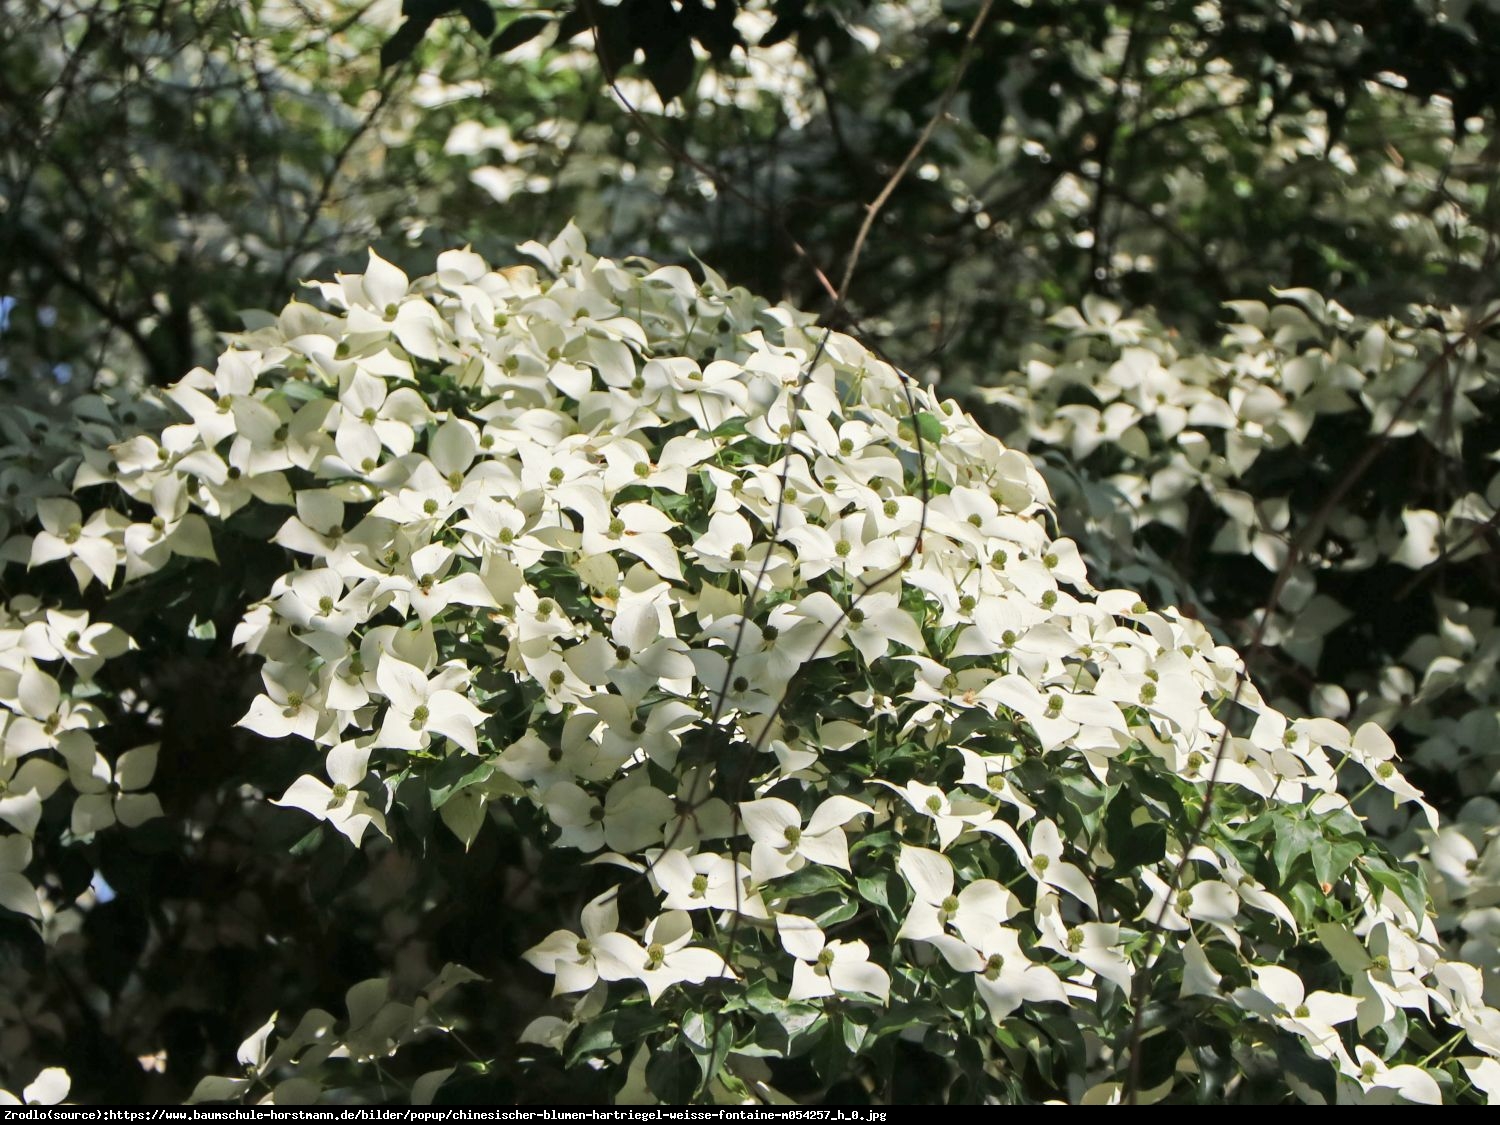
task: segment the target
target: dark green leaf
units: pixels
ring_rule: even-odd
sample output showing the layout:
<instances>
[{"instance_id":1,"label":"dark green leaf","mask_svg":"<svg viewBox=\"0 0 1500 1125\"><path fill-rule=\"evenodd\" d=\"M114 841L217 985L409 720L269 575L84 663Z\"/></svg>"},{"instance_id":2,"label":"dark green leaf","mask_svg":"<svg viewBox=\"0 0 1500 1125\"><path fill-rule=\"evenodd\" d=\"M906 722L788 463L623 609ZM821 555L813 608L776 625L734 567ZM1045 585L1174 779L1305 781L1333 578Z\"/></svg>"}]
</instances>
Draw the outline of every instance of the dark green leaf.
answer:
<instances>
[{"instance_id":1,"label":"dark green leaf","mask_svg":"<svg viewBox=\"0 0 1500 1125\"><path fill-rule=\"evenodd\" d=\"M424 37L432 22L431 18L422 19L410 18L405 21L380 48L380 65L383 70L407 60Z\"/></svg>"},{"instance_id":2,"label":"dark green leaf","mask_svg":"<svg viewBox=\"0 0 1500 1125\"><path fill-rule=\"evenodd\" d=\"M459 0L459 7L474 32L487 40L494 35L496 27L496 17L493 9L486 0Z\"/></svg>"},{"instance_id":3,"label":"dark green leaf","mask_svg":"<svg viewBox=\"0 0 1500 1125\"><path fill-rule=\"evenodd\" d=\"M551 21L543 17L524 16L508 23L490 44L491 56L498 56L522 46L545 30Z\"/></svg>"},{"instance_id":4,"label":"dark green leaf","mask_svg":"<svg viewBox=\"0 0 1500 1125\"><path fill-rule=\"evenodd\" d=\"M660 1101L668 1105L681 1105L690 1102L698 1084L698 1067L686 1044L678 1038L665 1047L651 1051L646 1070L647 1087Z\"/></svg>"},{"instance_id":5,"label":"dark green leaf","mask_svg":"<svg viewBox=\"0 0 1500 1125\"><path fill-rule=\"evenodd\" d=\"M324 825L320 823L312 829L294 843L288 850L291 855L300 857L312 854L319 847L324 837Z\"/></svg>"},{"instance_id":6,"label":"dark green leaf","mask_svg":"<svg viewBox=\"0 0 1500 1125\"><path fill-rule=\"evenodd\" d=\"M695 73L696 66L690 40L684 35L666 44L658 41L647 47L647 54L642 68L664 103L669 102L678 97L691 86Z\"/></svg>"}]
</instances>

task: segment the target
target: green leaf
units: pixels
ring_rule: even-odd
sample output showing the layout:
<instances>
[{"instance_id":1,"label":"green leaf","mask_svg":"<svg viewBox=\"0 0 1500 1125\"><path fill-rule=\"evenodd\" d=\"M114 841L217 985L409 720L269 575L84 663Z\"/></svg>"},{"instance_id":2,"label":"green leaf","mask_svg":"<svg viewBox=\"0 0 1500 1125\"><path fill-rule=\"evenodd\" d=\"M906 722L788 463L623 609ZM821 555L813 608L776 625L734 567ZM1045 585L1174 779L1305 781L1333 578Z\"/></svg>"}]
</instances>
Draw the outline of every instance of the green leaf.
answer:
<instances>
[{"instance_id":1,"label":"green leaf","mask_svg":"<svg viewBox=\"0 0 1500 1125\"><path fill-rule=\"evenodd\" d=\"M734 1024L722 1013L712 1014L691 1011L683 1019L681 1024L683 1040L700 1068L699 1092L708 1085L722 1069L736 1038Z\"/></svg>"},{"instance_id":2,"label":"green leaf","mask_svg":"<svg viewBox=\"0 0 1500 1125\"><path fill-rule=\"evenodd\" d=\"M714 438L738 436L746 433L747 418L741 416L728 419L709 432L709 436Z\"/></svg>"},{"instance_id":3,"label":"green leaf","mask_svg":"<svg viewBox=\"0 0 1500 1125\"><path fill-rule=\"evenodd\" d=\"M307 856L315 852L324 839L324 825L321 822L289 847L289 854L299 857Z\"/></svg>"},{"instance_id":4,"label":"green leaf","mask_svg":"<svg viewBox=\"0 0 1500 1125\"><path fill-rule=\"evenodd\" d=\"M496 769L492 762L479 760L467 755L455 754L445 759L425 775L432 808L438 811L452 798L465 788L488 781Z\"/></svg>"},{"instance_id":5,"label":"green leaf","mask_svg":"<svg viewBox=\"0 0 1500 1125\"><path fill-rule=\"evenodd\" d=\"M770 892L777 899L786 900L805 897L845 887L844 880L836 870L813 864L809 864L790 875L775 881Z\"/></svg>"},{"instance_id":6,"label":"green leaf","mask_svg":"<svg viewBox=\"0 0 1500 1125\"><path fill-rule=\"evenodd\" d=\"M679 1038L664 1047L651 1051L646 1070L646 1081L649 1089L663 1104L680 1105L690 1102L698 1086L697 1065L687 1045Z\"/></svg>"},{"instance_id":7,"label":"green leaf","mask_svg":"<svg viewBox=\"0 0 1500 1125\"><path fill-rule=\"evenodd\" d=\"M496 17L493 9L486 0L459 0L459 7L474 32L487 40L494 35L496 27Z\"/></svg>"},{"instance_id":8,"label":"green leaf","mask_svg":"<svg viewBox=\"0 0 1500 1125\"><path fill-rule=\"evenodd\" d=\"M1165 826L1150 819L1140 824L1133 822L1137 807L1128 791L1119 796L1110 804L1106 819L1106 846L1114 857L1112 871L1118 873L1140 870L1160 861L1166 855L1167 835Z\"/></svg>"},{"instance_id":9,"label":"green leaf","mask_svg":"<svg viewBox=\"0 0 1500 1125\"><path fill-rule=\"evenodd\" d=\"M666 1018L644 1004L630 1004L613 1011L606 1011L582 1024L569 1047L566 1060L570 1067L588 1057L605 1054L634 1044L666 1025Z\"/></svg>"},{"instance_id":10,"label":"green leaf","mask_svg":"<svg viewBox=\"0 0 1500 1125\"><path fill-rule=\"evenodd\" d=\"M491 55L497 57L525 44L545 30L551 21L543 17L523 16L508 23L493 40L490 45Z\"/></svg>"},{"instance_id":11,"label":"green leaf","mask_svg":"<svg viewBox=\"0 0 1500 1125\"><path fill-rule=\"evenodd\" d=\"M682 95L692 84L696 68L690 41L686 36L682 36L667 44L655 43L649 49L642 68L652 83L664 104Z\"/></svg>"},{"instance_id":12,"label":"green leaf","mask_svg":"<svg viewBox=\"0 0 1500 1125\"><path fill-rule=\"evenodd\" d=\"M758 1021L755 1030L755 1041L777 1057L790 1058L810 1051L828 1028L828 1019L820 1009L804 1003L786 1005L776 1012L769 1013Z\"/></svg>"},{"instance_id":13,"label":"green leaf","mask_svg":"<svg viewBox=\"0 0 1500 1125\"><path fill-rule=\"evenodd\" d=\"M424 37L434 18L413 18L406 19L401 25L380 48L380 64L382 69L387 69L407 60Z\"/></svg>"},{"instance_id":14,"label":"green leaf","mask_svg":"<svg viewBox=\"0 0 1500 1125\"><path fill-rule=\"evenodd\" d=\"M1413 868L1394 866L1378 855L1365 855L1359 862L1359 869L1379 886L1398 895L1415 914L1421 916L1426 910L1426 891L1420 872Z\"/></svg>"},{"instance_id":15,"label":"green leaf","mask_svg":"<svg viewBox=\"0 0 1500 1125\"><path fill-rule=\"evenodd\" d=\"M1306 820L1286 815L1277 815L1275 819L1271 855L1283 883L1289 882L1292 868L1298 859L1311 853L1312 849L1322 840L1322 836L1315 825Z\"/></svg>"}]
</instances>

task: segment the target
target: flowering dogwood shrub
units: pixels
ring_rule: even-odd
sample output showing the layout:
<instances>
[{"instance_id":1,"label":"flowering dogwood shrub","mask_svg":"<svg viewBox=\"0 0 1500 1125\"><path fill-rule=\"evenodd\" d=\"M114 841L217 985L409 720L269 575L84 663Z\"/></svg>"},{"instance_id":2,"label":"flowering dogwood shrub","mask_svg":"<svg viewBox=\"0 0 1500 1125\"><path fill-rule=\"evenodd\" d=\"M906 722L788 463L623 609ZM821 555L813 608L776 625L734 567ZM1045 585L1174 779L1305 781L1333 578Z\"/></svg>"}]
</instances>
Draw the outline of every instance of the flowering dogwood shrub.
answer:
<instances>
[{"instance_id":1,"label":"flowering dogwood shrub","mask_svg":"<svg viewBox=\"0 0 1500 1125\"><path fill-rule=\"evenodd\" d=\"M1263 635L1274 661L1264 669L1284 704L1359 726L1373 720L1407 747L1405 770L1452 822L1434 832L1429 819L1392 816L1390 802L1360 806L1412 851L1421 845L1441 928L1466 958L1485 965L1496 997L1494 904L1500 894L1494 792L1500 772L1500 679L1493 562L1500 488L1494 420L1500 395L1500 307L1413 310L1406 318L1363 318L1306 290L1281 292L1278 303L1234 302L1223 343L1207 348L1167 330L1152 316L1094 300L1053 318L1049 337L1023 348L1023 369L980 394L998 407L997 424L1010 442L1035 450L1064 503L1064 521L1088 546L1091 561L1122 581L1147 582L1201 607L1227 638L1244 640L1260 620L1280 569L1289 570ZM1373 452L1366 476L1328 505L1342 478ZM1388 750L1379 785L1411 791Z\"/></svg>"},{"instance_id":2,"label":"flowering dogwood shrub","mask_svg":"<svg viewBox=\"0 0 1500 1125\"><path fill-rule=\"evenodd\" d=\"M910 1099L952 1100L1472 1100L1500 1090L1500 1015L1484 1004L1481 971L1442 952L1421 877L1369 837L1339 783L1349 773L1424 811L1420 794L1390 769L1391 739L1378 724L1287 718L1242 677L1241 659L1191 616L1127 589L1095 587L1076 544L1061 533L1039 468L851 339L685 269L595 259L572 227L551 244L522 247L540 265L494 269L469 250L443 253L432 276L413 279L372 253L365 273L314 286L321 301L255 317L219 360L141 404L82 399L66 434L17 425L7 579L68 575L47 600L16 596L0 634L0 704L5 705L4 906L39 920L67 907L34 856L160 820L152 746L114 747L93 705L102 665L130 650L108 608L162 582L232 582L236 646L255 660L260 682L239 726L301 755L301 776L263 796L360 849L420 853L443 831L470 848L503 822L533 856L566 852L581 908L522 955L554 992L516 1042L483 1043L479 1059L558 1053L566 1065L605 1073L620 1100L748 1102ZM201 1100L391 1098L382 1077L361 1088L350 1075L421 1038L431 1000L471 974L452 968L409 1003L372 981L350 990L347 1031L316 1009L269 1050L270 1022L237 1052L246 1073L201 1081ZM416 1100L440 1096L445 1066L409 1085Z\"/></svg>"}]
</instances>

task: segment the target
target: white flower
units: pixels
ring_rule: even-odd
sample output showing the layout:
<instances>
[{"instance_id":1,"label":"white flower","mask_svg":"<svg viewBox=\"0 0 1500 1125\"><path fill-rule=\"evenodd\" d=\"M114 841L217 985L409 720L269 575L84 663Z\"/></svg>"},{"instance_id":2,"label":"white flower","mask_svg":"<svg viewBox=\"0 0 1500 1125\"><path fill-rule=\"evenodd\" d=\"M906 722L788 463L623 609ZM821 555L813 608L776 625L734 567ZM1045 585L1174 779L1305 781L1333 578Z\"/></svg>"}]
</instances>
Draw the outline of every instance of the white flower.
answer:
<instances>
[{"instance_id":1,"label":"white flower","mask_svg":"<svg viewBox=\"0 0 1500 1125\"><path fill-rule=\"evenodd\" d=\"M992 821L995 813L988 805L963 795L951 796L938 787L914 780L901 787L882 780L878 783L898 793L913 811L931 820L937 832L940 845L944 850L966 832Z\"/></svg>"},{"instance_id":2,"label":"white flower","mask_svg":"<svg viewBox=\"0 0 1500 1125\"><path fill-rule=\"evenodd\" d=\"M650 1000L653 1004L669 986L679 983L701 983L711 977L735 977L719 953L689 944L694 937L690 914L682 911L667 911L647 925L643 938L644 945L620 932L601 935L595 943L599 977L608 981L636 979L645 984Z\"/></svg>"},{"instance_id":3,"label":"white flower","mask_svg":"<svg viewBox=\"0 0 1500 1125\"><path fill-rule=\"evenodd\" d=\"M331 787L311 775L303 775L293 782L284 795L272 804L300 809L333 826L357 847L366 829L373 827L383 835L387 835L383 812L370 806L366 794L355 789L368 775L369 746L360 746L353 742L342 742L328 751L325 768L329 779L334 783Z\"/></svg>"},{"instance_id":4,"label":"white flower","mask_svg":"<svg viewBox=\"0 0 1500 1125\"><path fill-rule=\"evenodd\" d=\"M752 841L751 870L757 884L792 873L809 862L849 870L848 844L843 826L855 817L873 812L869 806L845 796L832 796L823 801L810 817L805 827L795 806L779 797L740 803L740 814Z\"/></svg>"},{"instance_id":5,"label":"white flower","mask_svg":"<svg viewBox=\"0 0 1500 1125\"><path fill-rule=\"evenodd\" d=\"M939 950L952 968L975 974L975 987L994 1020L999 1023L1024 1003L1055 1002L1065 1004L1069 1002L1063 984L1050 968L1032 962L1021 949L1019 934L1015 930L1001 926L990 926L962 940L947 934L935 934L924 939Z\"/></svg>"},{"instance_id":6,"label":"white flower","mask_svg":"<svg viewBox=\"0 0 1500 1125\"><path fill-rule=\"evenodd\" d=\"M385 656L375 671L377 683L389 702L376 745L409 750L425 749L433 733L445 736L472 754L477 753L476 728L486 716L457 690L467 684L469 669L458 663L445 664L431 679L419 669L391 656Z\"/></svg>"},{"instance_id":7,"label":"white flower","mask_svg":"<svg viewBox=\"0 0 1500 1125\"><path fill-rule=\"evenodd\" d=\"M593 986L599 977L597 941L602 937L614 931L618 924L618 886L596 897L583 907L581 914L583 937L566 930L555 930L541 942L522 954L523 959L540 970L555 975L554 995L585 991Z\"/></svg>"},{"instance_id":8,"label":"white flower","mask_svg":"<svg viewBox=\"0 0 1500 1125\"><path fill-rule=\"evenodd\" d=\"M68 776L62 769L39 756L23 758L18 754L13 758L0 749L0 818L26 837L33 835L40 820L43 802L51 796ZM3 737L9 716L0 711L0 748L8 747ZM87 741L84 732L76 732L75 736ZM63 742L72 742L73 738L65 737Z\"/></svg>"},{"instance_id":9,"label":"white flower","mask_svg":"<svg viewBox=\"0 0 1500 1125\"><path fill-rule=\"evenodd\" d=\"M1336 1029L1337 1025L1355 1018L1359 1004L1355 998L1321 990L1307 993L1300 977L1289 969L1274 965L1254 966L1255 986L1237 989L1233 997L1241 1007L1264 1017L1305 1039L1316 1055L1336 1062L1346 1074L1355 1070Z\"/></svg>"},{"instance_id":10,"label":"white flower","mask_svg":"<svg viewBox=\"0 0 1500 1125\"><path fill-rule=\"evenodd\" d=\"M950 925L968 942L976 943L1015 914L1020 907L1013 895L996 881L987 879L970 882L958 895L953 894L954 874L950 860L940 852L903 844L897 866L912 888L915 899L897 935L898 939L927 940L946 933Z\"/></svg>"},{"instance_id":11,"label":"white flower","mask_svg":"<svg viewBox=\"0 0 1500 1125\"><path fill-rule=\"evenodd\" d=\"M888 998L891 983L888 972L869 960L869 948L863 941L827 941L821 929L809 918L791 914L777 914L776 919L777 931L783 947L796 958L788 1000L795 1001L830 996L840 993L866 994L884 1001Z\"/></svg>"},{"instance_id":12,"label":"white flower","mask_svg":"<svg viewBox=\"0 0 1500 1125\"><path fill-rule=\"evenodd\" d=\"M72 809L71 828L75 835L86 836L108 828L117 822L131 828L164 814L159 799L153 794L143 792L155 774L159 744L149 744L122 753L113 769L93 745L80 743L62 747L61 751L67 762L70 783L79 794Z\"/></svg>"},{"instance_id":13,"label":"white flower","mask_svg":"<svg viewBox=\"0 0 1500 1125\"><path fill-rule=\"evenodd\" d=\"M670 910L718 909L757 918L770 918L759 893L753 891L750 872L745 866L732 858L712 853L689 854L674 848L661 853L650 863L650 873L663 895L662 905Z\"/></svg>"},{"instance_id":14,"label":"white flower","mask_svg":"<svg viewBox=\"0 0 1500 1125\"><path fill-rule=\"evenodd\" d=\"M37 890L23 873L32 860L32 843L26 835L13 835L0 836L0 907L40 921L42 914Z\"/></svg>"},{"instance_id":15,"label":"white flower","mask_svg":"<svg viewBox=\"0 0 1500 1125\"><path fill-rule=\"evenodd\" d=\"M1389 1066L1374 1052L1361 1044L1355 1046L1356 1080L1365 1096L1362 1100L1367 1104L1387 1104L1392 1094L1397 1094L1407 1102L1431 1105L1443 1105L1442 1091L1434 1078L1419 1066L1407 1064ZM1370 1097L1378 1093L1385 1097Z\"/></svg>"},{"instance_id":16,"label":"white flower","mask_svg":"<svg viewBox=\"0 0 1500 1125\"><path fill-rule=\"evenodd\" d=\"M95 578L106 587L112 585L121 550L115 541L129 524L129 520L113 509L102 509L93 513L85 520L78 505L69 499L39 499L36 504L38 517L43 529L33 538L29 565L36 566L60 559L67 559L81 591Z\"/></svg>"},{"instance_id":17,"label":"white flower","mask_svg":"<svg viewBox=\"0 0 1500 1125\"><path fill-rule=\"evenodd\" d=\"M41 1071L34 1080L23 1089L22 1099L18 1100L8 1091L0 1088L0 1105L18 1105L47 1106L61 1104L71 1088L71 1080L66 1070L60 1067L50 1067Z\"/></svg>"}]
</instances>

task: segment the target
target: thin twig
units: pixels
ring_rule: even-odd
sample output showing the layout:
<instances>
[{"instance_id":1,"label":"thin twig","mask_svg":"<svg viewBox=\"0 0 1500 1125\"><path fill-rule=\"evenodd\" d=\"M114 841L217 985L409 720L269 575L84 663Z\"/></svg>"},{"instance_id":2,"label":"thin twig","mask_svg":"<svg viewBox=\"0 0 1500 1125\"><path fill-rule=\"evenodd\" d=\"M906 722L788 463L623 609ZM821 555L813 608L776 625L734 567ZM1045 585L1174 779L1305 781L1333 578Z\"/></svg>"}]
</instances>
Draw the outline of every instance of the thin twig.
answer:
<instances>
[{"instance_id":1,"label":"thin twig","mask_svg":"<svg viewBox=\"0 0 1500 1125\"><path fill-rule=\"evenodd\" d=\"M969 65L980 33L991 12L994 0L985 0L967 32L955 66L954 74L936 109L901 163L887 180L881 191L869 205L855 239L838 288L837 303L842 306L869 235L878 215L902 181L913 164L930 140L938 125L946 115Z\"/></svg>"}]
</instances>

